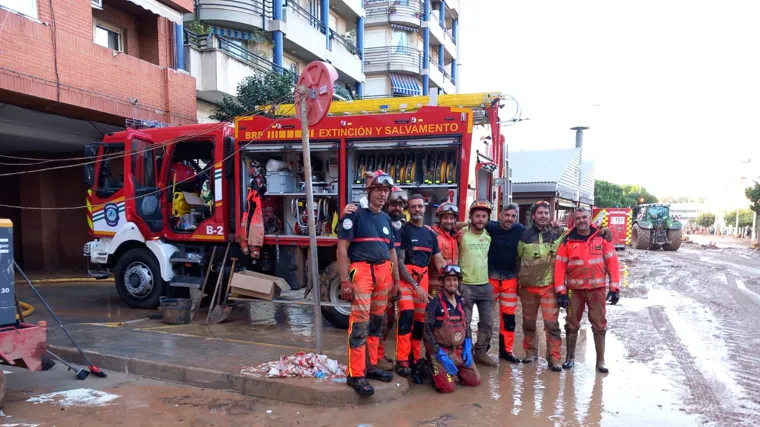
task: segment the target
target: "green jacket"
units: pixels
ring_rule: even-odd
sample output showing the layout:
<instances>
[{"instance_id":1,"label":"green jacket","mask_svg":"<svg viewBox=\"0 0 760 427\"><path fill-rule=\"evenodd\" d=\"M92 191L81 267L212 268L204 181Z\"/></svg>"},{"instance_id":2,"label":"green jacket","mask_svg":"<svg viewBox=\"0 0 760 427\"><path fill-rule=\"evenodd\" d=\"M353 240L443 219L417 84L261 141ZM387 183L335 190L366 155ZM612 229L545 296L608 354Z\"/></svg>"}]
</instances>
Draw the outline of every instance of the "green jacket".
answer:
<instances>
[{"instance_id":1,"label":"green jacket","mask_svg":"<svg viewBox=\"0 0 760 427\"><path fill-rule=\"evenodd\" d=\"M552 286L553 278L555 259L559 245L567 230L560 228L549 228L542 232L535 225L524 230L518 245L517 255L518 277L518 285L526 287L537 287Z\"/></svg>"}]
</instances>

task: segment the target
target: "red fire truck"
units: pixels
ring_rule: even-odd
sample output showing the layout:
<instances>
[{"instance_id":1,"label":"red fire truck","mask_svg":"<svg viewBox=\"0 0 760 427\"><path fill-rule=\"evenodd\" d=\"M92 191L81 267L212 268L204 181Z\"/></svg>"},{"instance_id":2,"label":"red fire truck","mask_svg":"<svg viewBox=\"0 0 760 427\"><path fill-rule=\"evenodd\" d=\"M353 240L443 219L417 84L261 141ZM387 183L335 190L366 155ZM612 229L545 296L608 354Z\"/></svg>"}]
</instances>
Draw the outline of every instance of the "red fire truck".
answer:
<instances>
[{"instance_id":1,"label":"red fire truck","mask_svg":"<svg viewBox=\"0 0 760 427\"><path fill-rule=\"evenodd\" d=\"M162 295L180 288L198 289L204 281L205 268L213 248L233 242L231 252L249 268L284 278L295 289L305 286L309 239L305 225L308 218L301 164L301 129L299 120L289 117L274 118L254 116L238 118L235 124L209 124L142 129L108 134L101 142L87 145L85 153L96 161L84 168L87 186L88 219L92 240L85 245L84 253L91 263L90 275L101 278L114 274L118 294L128 305L141 308L156 308ZM446 200L460 205L460 220L465 220L467 203L475 197L489 199L497 206L506 200L504 180L505 147L498 116L502 95L482 93L466 95L442 95L431 101L428 96L332 103L329 116L309 130L315 199L320 280L324 301L340 302L340 283L334 267L337 238L334 232L336 220L345 204L359 201L364 193L362 172L380 169L392 174L398 186L426 197L429 206L426 223L434 222L434 207ZM252 171L263 174L258 179L267 184L260 200L265 242L254 265L238 245L249 183ZM346 327L348 309L323 306L323 313L333 325ZM473 144L473 126L484 125L489 137Z\"/></svg>"},{"instance_id":2,"label":"red fire truck","mask_svg":"<svg viewBox=\"0 0 760 427\"><path fill-rule=\"evenodd\" d=\"M607 227L610 231L612 235L612 242L617 250L623 250L626 246L630 245L631 240L632 222L632 208L593 208L592 213L592 223L599 227ZM573 227L572 215L570 215L568 225L569 229Z\"/></svg>"}]
</instances>

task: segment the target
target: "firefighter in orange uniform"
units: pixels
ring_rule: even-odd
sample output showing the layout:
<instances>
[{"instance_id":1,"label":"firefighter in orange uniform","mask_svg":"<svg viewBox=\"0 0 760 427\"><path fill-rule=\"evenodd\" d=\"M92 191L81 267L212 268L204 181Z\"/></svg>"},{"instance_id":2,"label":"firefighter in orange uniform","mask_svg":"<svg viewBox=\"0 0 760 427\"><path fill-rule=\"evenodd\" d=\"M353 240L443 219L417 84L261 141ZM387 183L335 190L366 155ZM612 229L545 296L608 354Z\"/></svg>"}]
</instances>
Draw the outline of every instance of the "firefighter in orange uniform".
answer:
<instances>
[{"instance_id":1,"label":"firefighter in orange uniform","mask_svg":"<svg viewBox=\"0 0 760 427\"><path fill-rule=\"evenodd\" d=\"M457 231L456 229L458 213L458 208L454 203L444 202L438 208L436 214L438 221L431 229L436 233L438 241L438 245L446 264L458 264L458 254L459 250L456 235ZM440 270L431 262L429 269L429 286L431 295L435 297L442 288L442 283L440 279Z\"/></svg>"},{"instance_id":2,"label":"firefighter in orange uniform","mask_svg":"<svg viewBox=\"0 0 760 427\"><path fill-rule=\"evenodd\" d=\"M393 374L377 368L379 340L382 334L384 317L389 293L397 294L399 282L396 253L394 244L391 219L382 209L386 202L393 186L393 179L385 173L378 173L367 188L369 207L359 209L355 212L342 218L338 227L338 239L337 260L341 283L343 298L352 302L348 333L348 373L347 384L362 396L370 396L374 394L374 388L366 379L373 379L385 382L392 382ZM367 353L369 353L369 367L366 366Z\"/></svg>"},{"instance_id":3,"label":"firefighter in orange uniform","mask_svg":"<svg viewBox=\"0 0 760 427\"><path fill-rule=\"evenodd\" d=\"M567 358L562 368L568 369L573 368L576 343L584 308L588 306L588 316L592 329L597 357L596 368L601 373L608 373L604 360L606 325L606 298L614 305L619 301L619 266L615 248L609 241L600 235L600 230L590 224L590 211L585 208L578 208L574 213L574 227L559 246L555 262L554 275L554 284L559 306L565 308L569 307L566 323ZM606 284L608 275L610 283L608 295ZM571 290L569 298L567 288Z\"/></svg>"}]
</instances>

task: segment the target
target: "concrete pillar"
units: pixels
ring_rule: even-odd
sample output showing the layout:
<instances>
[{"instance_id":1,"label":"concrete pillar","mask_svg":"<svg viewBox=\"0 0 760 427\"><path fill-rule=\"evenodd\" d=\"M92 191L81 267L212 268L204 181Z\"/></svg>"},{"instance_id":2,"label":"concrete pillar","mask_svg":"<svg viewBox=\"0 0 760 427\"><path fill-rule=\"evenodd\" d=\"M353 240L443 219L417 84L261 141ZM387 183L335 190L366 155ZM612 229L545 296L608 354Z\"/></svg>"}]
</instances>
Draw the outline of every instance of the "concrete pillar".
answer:
<instances>
[{"instance_id":1,"label":"concrete pillar","mask_svg":"<svg viewBox=\"0 0 760 427\"><path fill-rule=\"evenodd\" d=\"M444 60L445 56L444 49L444 45L442 44L440 45L439 46L439 65L441 69L443 69L445 64Z\"/></svg>"},{"instance_id":2,"label":"concrete pillar","mask_svg":"<svg viewBox=\"0 0 760 427\"><path fill-rule=\"evenodd\" d=\"M355 92L358 97L363 97L363 83L361 82L356 82L355 87Z\"/></svg>"},{"instance_id":3,"label":"concrete pillar","mask_svg":"<svg viewBox=\"0 0 760 427\"><path fill-rule=\"evenodd\" d=\"M330 4L329 0L321 0L321 5L320 9L321 15L320 21L324 24L325 33L326 41L325 39L326 45L326 49L331 50L331 41L329 23L329 12Z\"/></svg>"},{"instance_id":4,"label":"concrete pillar","mask_svg":"<svg viewBox=\"0 0 760 427\"><path fill-rule=\"evenodd\" d=\"M458 19L453 19L452 24L452 31L453 41L456 43L458 39Z\"/></svg>"},{"instance_id":5,"label":"concrete pillar","mask_svg":"<svg viewBox=\"0 0 760 427\"><path fill-rule=\"evenodd\" d=\"M423 95L427 96L428 94L429 96L429 77L428 75L424 75L422 76L423 82L423 89L422 87Z\"/></svg>"},{"instance_id":6,"label":"concrete pillar","mask_svg":"<svg viewBox=\"0 0 760 427\"><path fill-rule=\"evenodd\" d=\"M183 41L184 35L183 26L181 23L175 25L176 53L177 58L176 69L181 70L185 70L184 55L184 45Z\"/></svg>"},{"instance_id":7,"label":"concrete pillar","mask_svg":"<svg viewBox=\"0 0 760 427\"><path fill-rule=\"evenodd\" d=\"M429 24L423 30L423 69L429 69L429 61L430 35L429 30L431 5L430 4L430 0L424 0L423 9L423 20ZM423 85L423 95L428 95L429 91L429 75L422 75Z\"/></svg>"},{"instance_id":8,"label":"concrete pillar","mask_svg":"<svg viewBox=\"0 0 760 427\"><path fill-rule=\"evenodd\" d=\"M439 4L439 22L441 26L445 28L445 1L442 0Z\"/></svg>"},{"instance_id":9,"label":"concrete pillar","mask_svg":"<svg viewBox=\"0 0 760 427\"><path fill-rule=\"evenodd\" d=\"M362 72L364 72L364 63L363 59L364 49L364 32L365 26L364 21L364 17L357 17L356 22L356 29L357 27L356 34L357 34L356 39L356 46L361 60L362 68Z\"/></svg>"},{"instance_id":10,"label":"concrete pillar","mask_svg":"<svg viewBox=\"0 0 760 427\"><path fill-rule=\"evenodd\" d=\"M276 67L282 68L283 66L284 37L282 31L274 31L272 35L273 45L273 62ZM273 0L273 20L283 21L283 0Z\"/></svg>"},{"instance_id":11,"label":"concrete pillar","mask_svg":"<svg viewBox=\"0 0 760 427\"><path fill-rule=\"evenodd\" d=\"M457 79L456 75L457 67L457 61L455 58L451 63L451 78L456 85Z\"/></svg>"},{"instance_id":12,"label":"concrete pillar","mask_svg":"<svg viewBox=\"0 0 760 427\"><path fill-rule=\"evenodd\" d=\"M59 211L51 210L31 210L24 213L20 226L23 238L22 243L25 270L37 270L54 271L60 268L59 255L59 236L58 217ZM37 206L45 208L56 208L56 193L54 173L48 172L24 175L20 181L20 200L22 206ZM82 211L82 223L86 220L84 211Z\"/></svg>"}]
</instances>

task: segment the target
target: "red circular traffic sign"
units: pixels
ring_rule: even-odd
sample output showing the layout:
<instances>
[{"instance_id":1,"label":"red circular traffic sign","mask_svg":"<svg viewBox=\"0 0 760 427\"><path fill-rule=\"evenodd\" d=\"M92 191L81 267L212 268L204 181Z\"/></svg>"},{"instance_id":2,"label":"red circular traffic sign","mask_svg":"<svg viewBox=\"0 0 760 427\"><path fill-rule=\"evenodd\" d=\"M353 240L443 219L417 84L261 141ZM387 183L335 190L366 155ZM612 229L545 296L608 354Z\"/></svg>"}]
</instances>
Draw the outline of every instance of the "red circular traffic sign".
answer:
<instances>
[{"instance_id":1,"label":"red circular traffic sign","mask_svg":"<svg viewBox=\"0 0 760 427\"><path fill-rule=\"evenodd\" d=\"M334 92L333 82L338 79L338 73L332 65L321 61L314 61L307 65L301 74L299 79L297 85L306 88L306 106L307 122L309 126L316 125L325 117L329 110L332 100ZM301 92L297 86L296 93L296 108L299 118L301 115Z\"/></svg>"}]
</instances>

